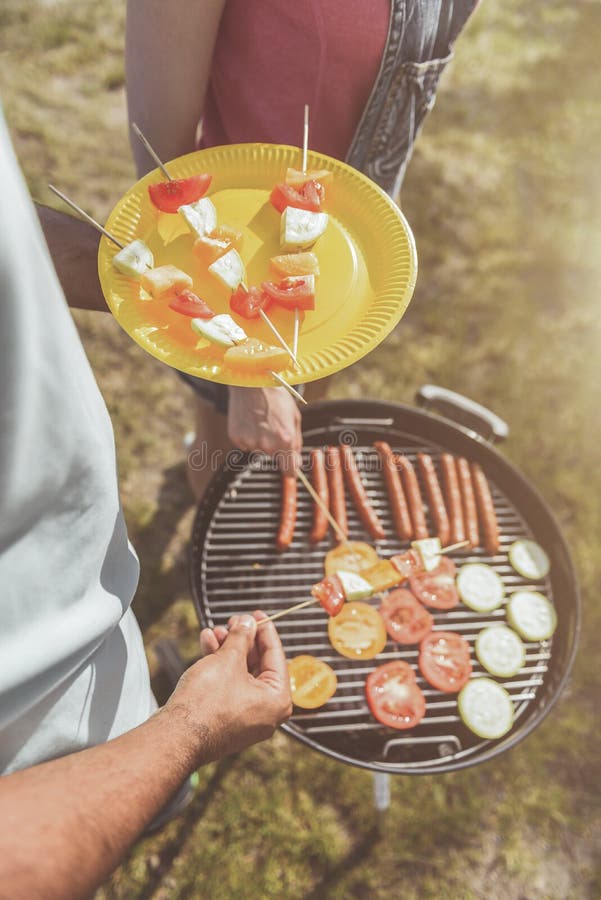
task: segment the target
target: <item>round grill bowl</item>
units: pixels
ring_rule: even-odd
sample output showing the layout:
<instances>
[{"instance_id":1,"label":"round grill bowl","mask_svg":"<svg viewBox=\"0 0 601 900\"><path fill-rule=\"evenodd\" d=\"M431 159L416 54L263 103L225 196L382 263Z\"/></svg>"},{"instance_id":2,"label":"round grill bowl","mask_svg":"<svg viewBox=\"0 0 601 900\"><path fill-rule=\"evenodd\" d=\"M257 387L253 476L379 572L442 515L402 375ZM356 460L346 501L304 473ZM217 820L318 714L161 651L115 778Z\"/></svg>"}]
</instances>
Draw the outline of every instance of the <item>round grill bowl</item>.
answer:
<instances>
[{"instance_id":1,"label":"round grill bowl","mask_svg":"<svg viewBox=\"0 0 601 900\"><path fill-rule=\"evenodd\" d=\"M516 677L500 681L510 693L516 710L513 728L499 741L482 740L470 732L459 719L455 695L443 694L427 685L417 668L418 646L403 647L389 640L383 653L374 660L353 662L338 655L328 643L326 614L317 606L307 607L278 620L278 629L288 658L305 652L321 657L335 669L338 679L338 692L323 708L312 711L297 710L282 729L304 743L343 762L387 773L426 774L456 770L493 758L526 737L550 711L567 680L575 654L580 624L580 596L569 551L554 517L538 492L504 457L472 429L412 406L371 401L345 401L316 404L303 413L304 448L341 443L352 444L370 499L383 522L388 539L377 543L378 555L387 557L405 548L394 535L385 487L372 445L375 440L384 440L413 460L418 452L430 452L436 464L442 452L449 452L480 463L490 483L501 533L499 554L491 558L480 548L451 554L456 564L479 561L491 565L502 577L507 593L529 587L544 593L557 609L558 627L551 640L526 644L526 664ZM271 461L260 455L234 454L214 477L197 511L191 538L190 575L193 599L202 626L224 625L232 614L261 608L271 614L307 599L311 585L323 577L323 558L332 545L329 538L316 548L309 543L313 502L299 483L297 523L293 545L282 555L274 548L280 512L280 478ZM399 657L412 664L427 701L426 717L416 728L405 732L382 727L370 714L364 695L365 677L376 666ZM473 653L474 639L484 626L505 621L505 606L489 614L476 614L462 605L450 611L434 611L435 629L458 631L471 643L474 674L486 674ZM544 547L551 560L551 573L543 582L529 583L508 564L507 549L519 537L532 537ZM369 541L350 500L347 495L350 539Z\"/></svg>"}]
</instances>

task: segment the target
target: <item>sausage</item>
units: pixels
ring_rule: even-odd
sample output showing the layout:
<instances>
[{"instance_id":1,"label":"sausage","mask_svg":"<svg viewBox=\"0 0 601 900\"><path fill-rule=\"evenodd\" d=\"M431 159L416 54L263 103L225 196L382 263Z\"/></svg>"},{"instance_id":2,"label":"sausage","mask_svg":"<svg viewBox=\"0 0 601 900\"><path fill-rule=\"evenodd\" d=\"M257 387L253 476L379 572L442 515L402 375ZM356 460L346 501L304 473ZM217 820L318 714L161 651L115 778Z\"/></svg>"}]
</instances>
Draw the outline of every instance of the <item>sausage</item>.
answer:
<instances>
[{"instance_id":1,"label":"sausage","mask_svg":"<svg viewBox=\"0 0 601 900\"><path fill-rule=\"evenodd\" d=\"M335 446L328 446L326 449L326 463L327 477L330 499L330 511L333 517L338 524L343 534L348 538L348 524L345 501L345 492L340 452L339 448ZM335 532L336 540L341 541L340 536Z\"/></svg>"},{"instance_id":2,"label":"sausage","mask_svg":"<svg viewBox=\"0 0 601 900\"><path fill-rule=\"evenodd\" d=\"M466 538L469 542L471 548L477 548L480 542L476 504L469 465L468 461L464 458L460 457L456 459L456 466L461 496L463 516Z\"/></svg>"},{"instance_id":3,"label":"sausage","mask_svg":"<svg viewBox=\"0 0 601 900\"><path fill-rule=\"evenodd\" d=\"M495 555L499 549L499 530L490 488L486 477L479 463L470 463L470 469L478 513L478 518L483 534L485 551L490 555Z\"/></svg>"},{"instance_id":4,"label":"sausage","mask_svg":"<svg viewBox=\"0 0 601 900\"><path fill-rule=\"evenodd\" d=\"M413 527L400 476L395 465L391 448L387 442L377 441L374 446L382 463L383 473L397 536L403 541L410 540L413 534Z\"/></svg>"},{"instance_id":5,"label":"sausage","mask_svg":"<svg viewBox=\"0 0 601 900\"><path fill-rule=\"evenodd\" d=\"M417 457L418 467L424 482L427 494L430 511L434 524L436 533L440 539L443 548L449 543L450 533L449 521L440 486L432 458L429 454L419 453Z\"/></svg>"},{"instance_id":6,"label":"sausage","mask_svg":"<svg viewBox=\"0 0 601 900\"><path fill-rule=\"evenodd\" d=\"M448 512L450 525L450 540L452 544L462 542L466 540L461 497L457 472L455 464L455 459L450 453L442 453L440 459L444 495Z\"/></svg>"},{"instance_id":7,"label":"sausage","mask_svg":"<svg viewBox=\"0 0 601 900\"><path fill-rule=\"evenodd\" d=\"M385 538L385 531L379 518L371 505L357 467L351 446L344 445L340 448L342 457L344 473L350 492L362 522L364 526L374 540L379 540Z\"/></svg>"},{"instance_id":8,"label":"sausage","mask_svg":"<svg viewBox=\"0 0 601 900\"><path fill-rule=\"evenodd\" d=\"M313 487L323 502L326 508L329 509L329 491L328 487L324 453L321 448L313 448L310 453L311 467L311 476ZM313 516L313 524L309 539L313 543L318 543L326 537L328 528L328 520L322 508L316 503L314 503Z\"/></svg>"},{"instance_id":9,"label":"sausage","mask_svg":"<svg viewBox=\"0 0 601 900\"><path fill-rule=\"evenodd\" d=\"M280 520L280 525L276 542L277 549L281 552L287 549L290 545L292 541L294 533L296 521L297 501L297 483L296 476L292 474L282 474L282 498Z\"/></svg>"},{"instance_id":10,"label":"sausage","mask_svg":"<svg viewBox=\"0 0 601 900\"><path fill-rule=\"evenodd\" d=\"M399 454L394 454L393 457L396 467L400 471L405 495L409 508L410 515L413 527L413 536L415 540L420 540L428 538L429 534L426 521L424 508L417 477L414 467L408 458Z\"/></svg>"}]
</instances>

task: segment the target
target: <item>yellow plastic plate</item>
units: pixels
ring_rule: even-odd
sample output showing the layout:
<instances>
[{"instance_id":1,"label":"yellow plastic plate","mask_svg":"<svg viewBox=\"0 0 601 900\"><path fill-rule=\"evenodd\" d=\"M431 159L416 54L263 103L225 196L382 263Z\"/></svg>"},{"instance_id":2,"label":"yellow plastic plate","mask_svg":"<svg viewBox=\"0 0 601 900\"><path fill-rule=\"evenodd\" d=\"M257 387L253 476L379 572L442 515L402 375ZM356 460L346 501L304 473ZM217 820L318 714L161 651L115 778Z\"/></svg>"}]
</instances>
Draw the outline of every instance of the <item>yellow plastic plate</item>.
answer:
<instances>
[{"instance_id":1,"label":"yellow plastic plate","mask_svg":"<svg viewBox=\"0 0 601 900\"><path fill-rule=\"evenodd\" d=\"M329 215L329 225L312 249L319 258L320 274L316 284L316 310L302 312L298 352L300 373L291 366L281 373L290 384L308 382L335 373L369 353L385 338L401 318L411 298L417 274L417 258L413 236L404 217L392 200L372 181L348 165L327 156L309 152L308 168L329 168L335 177L327 186L324 209ZM204 172L213 174L208 196L215 203L219 223L237 228L245 233L241 254L247 269L247 283L252 286L277 277L270 271L269 258L282 252L279 246L280 215L268 201L273 185L284 180L287 166L301 167L301 151L294 147L266 144L240 144L200 150L167 163L171 177L180 178ZM190 319L169 309L167 305L147 298L137 282L115 271L111 261L118 248L104 236L99 247L99 275L105 298L118 323L144 349L163 362L189 374L225 384L245 386L267 386L275 383L267 372L251 376L223 363L223 351L202 341L191 329ZM194 291L217 313L229 312L230 292L218 282L192 253L194 237L181 216L159 213L149 200L147 184L165 179L158 168L136 183L117 204L107 220L106 229L124 243L140 237L154 253L155 265L174 264L194 278ZM289 344L293 340L294 313L273 304L267 313ZM272 345L277 342L263 321L234 317L249 335Z\"/></svg>"}]
</instances>

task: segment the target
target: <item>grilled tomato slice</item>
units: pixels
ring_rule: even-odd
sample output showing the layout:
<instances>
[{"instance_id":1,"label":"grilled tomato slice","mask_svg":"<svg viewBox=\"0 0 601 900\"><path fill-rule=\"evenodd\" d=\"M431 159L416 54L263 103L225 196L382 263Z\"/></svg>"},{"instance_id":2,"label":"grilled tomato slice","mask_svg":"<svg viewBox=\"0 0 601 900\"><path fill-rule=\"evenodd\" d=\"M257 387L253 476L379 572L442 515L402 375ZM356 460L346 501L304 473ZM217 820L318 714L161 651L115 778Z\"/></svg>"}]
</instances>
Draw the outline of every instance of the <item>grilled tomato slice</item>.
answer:
<instances>
[{"instance_id":1,"label":"grilled tomato slice","mask_svg":"<svg viewBox=\"0 0 601 900\"><path fill-rule=\"evenodd\" d=\"M295 705L307 709L312 709L324 705L335 693L337 686L337 678L333 669L321 659L308 655L301 655L289 660L288 669L292 699Z\"/></svg>"},{"instance_id":2,"label":"grilled tomato slice","mask_svg":"<svg viewBox=\"0 0 601 900\"><path fill-rule=\"evenodd\" d=\"M426 704L424 696L416 681L414 672L409 664L401 660L396 660L380 666L370 673L366 681L366 698L371 711L375 718L384 725L401 730L412 728L422 720L425 714Z\"/></svg>"},{"instance_id":3,"label":"grilled tomato slice","mask_svg":"<svg viewBox=\"0 0 601 900\"><path fill-rule=\"evenodd\" d=\"M352 659L371 659L380 653L386 645L387 636L382 617L378 611L363 601L353 601L345 604L339 614L328 619L328 635L331 643L335 650L345 657Z\"/></svg>"},{"instance_id":4,"label":"grilled tomato slice","mask_svg":"<svg viewBox=\"0 0 601 900\"><path fill-rule=\"evenodd\" d=\"M339 614L345 604L346 598L343 586L340 578L336 575L326 577L312 587L311 592L313 596L317 599L329 616L335 616Z\"/></svg>"},{"instance_id":5,"label":"grilled tomato slice","mask_svg":"<svg viewBox=\"0 0 601 900\"><path fill-rule=\"evenodd\" d=\"M469 679L471 675L472 669L469 644L461 635L451 632L435 631L422 640L420 647L419 660L419 667L425 679L435 688L446 693L457 693Z\"/></svg>"},{"instance_id":6,"label":"grilled tomato slice","mask_svg":"<svg viewBox=\"0 0 601 900\"><path fill-rule=\"evenodd\" d=\"M455 582L456 567L452 560L443 557L437 567L429 572L423 572L409 576L409 583L412 592L420 602L427 606L438 609L451 609L459 604L459 597Z\"/></svg>"},{"instance_id":7,"label":"grilled tomato slice","mask_svg":"<svg viewBox=\"0 0 601 900\"><path fill-rule=\"evenodd\" d=\"M416 599L410 591L401 588L391 592L384 597L380 610L387 632L392 639L402 644L412 644L419 643L432 630L433 622L433 616Z\"/></svg>"},{"instance_id":8,"label":"grilled tomato slice","mask_svg":"<svg viewBox=\"0 0 601 900\"><path fill-rule=\"evenodd\" d=\"M339 545L327 553L325 559L325 571L326 575L336 574L339 570L355 572L360 572L373 566L378 562L377 552L371 545L361 542L348 541Z\"/></svg>"}]
</instances>

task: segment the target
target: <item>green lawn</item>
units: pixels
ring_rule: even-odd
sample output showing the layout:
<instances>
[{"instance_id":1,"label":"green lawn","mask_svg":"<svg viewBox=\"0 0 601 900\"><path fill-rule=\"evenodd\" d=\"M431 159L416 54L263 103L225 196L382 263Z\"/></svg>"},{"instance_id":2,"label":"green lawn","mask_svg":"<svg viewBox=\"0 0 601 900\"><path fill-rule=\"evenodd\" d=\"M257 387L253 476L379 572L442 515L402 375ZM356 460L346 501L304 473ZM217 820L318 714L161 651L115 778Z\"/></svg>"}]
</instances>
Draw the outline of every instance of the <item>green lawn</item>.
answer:
<instances>
[{"instance_id":1,"label":"green lawn","mask_svg":"<svg viewBox=\"0 0 601 900\"><path fill-rule=\"evenodd\" d=\"M504 452L540 489L555 512L571 546L583 591L584 627L573 677L558 706L532 736L498 761L446 776L393 779L391 810L380 820L373 809L371 776L307 751L284 736L200 772L200 793L186 814L157 837L140 843L97 898L207 898L211 900L295 898L593 898L601 895L600 838L601 743L594 719L598 713L601 556L596 545L601 533L599 451L601 444L601 167L601 72L598 62L601 7L597 1L485 0L460 43L409 170L401 202L416 235L421 270L414 299L400 327L376 352L332 381L330 397L376 397L411 402L418 385L432 381L464 393L498 412L512 427ZM46 182L53 181L102 220L134 177L125 131L122 51L123 3L10 1L0 12L0 78L5 109L33 194L50 203ZM191 425L189 399L172 374L137 349L107 315L79 314L76 318L115 424L124 507L144 571L135 604L154 669L153 644L159 636L174 636L188 655L195 650L196 620L188 595L185 546L193 512L183 472L181 438Z\"/></svg>"}]
</instances>

